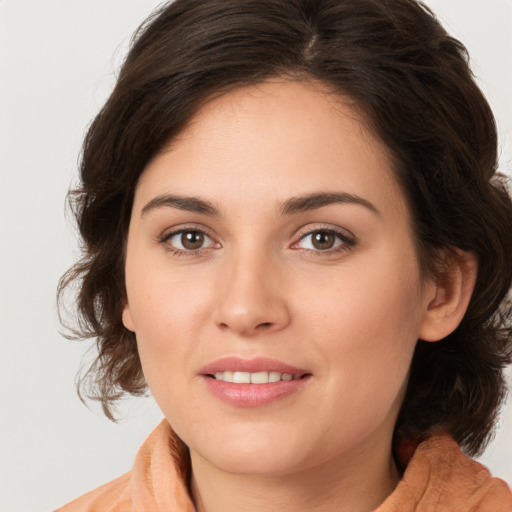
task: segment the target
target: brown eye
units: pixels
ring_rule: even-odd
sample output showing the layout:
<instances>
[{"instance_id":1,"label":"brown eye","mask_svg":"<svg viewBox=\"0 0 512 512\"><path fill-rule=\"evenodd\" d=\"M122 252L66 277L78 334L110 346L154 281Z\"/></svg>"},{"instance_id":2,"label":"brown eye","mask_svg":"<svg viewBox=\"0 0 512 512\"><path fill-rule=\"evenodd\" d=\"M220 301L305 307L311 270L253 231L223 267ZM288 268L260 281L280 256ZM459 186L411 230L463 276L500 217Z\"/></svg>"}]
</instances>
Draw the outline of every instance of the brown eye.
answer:
<instances>
[{"instance_id":1,"label":"brown eye","mask_svg":"<svg viewBox=\"0 0 512 512\"><path fill-rule=\"evenodd\" d=\"M311 234L311 243L314 248L318 250L326 250L331 249L334 245L336 241L336 236L334 233L326 231L318 231Z\"/></svg>"},{"instance_id":2,"label":"brown eye","mask_svg":"<svg viewBox=\"0 0 512 512\"><path fill-rule=\"evenodd\" d=\"M316 251L317 253L334 251L347 249L351 247L355 244L354 240L346 235L340 233L334 230L324 229L318 229L309 232L301 237L299 241L294 244L294 247L311 251Z\"/></svg>"},{"instance_id":3,"label":"brown eye","mask_svg":"<svg viewBox=\"0 0 512 512\"><path fill-rule=\"evenodd\" d=\"M177 251L186 252L193 252L215 246L213 240L204 232L197 230L182 230L170 234L163 239L166 245L169 245Z\"/></svg>"},{"instance_id":4,"label":"brown eye","mask_svg":"<svg viewBox=\"0 0 512 512\"><path fill-rule=\"evenodd\" d=\"M196 250L202 247L204 243L205 237L204 233L196 231L186 231L181 233L181 244L185 249L190 250Z\"/></svg>"}]
</instances>

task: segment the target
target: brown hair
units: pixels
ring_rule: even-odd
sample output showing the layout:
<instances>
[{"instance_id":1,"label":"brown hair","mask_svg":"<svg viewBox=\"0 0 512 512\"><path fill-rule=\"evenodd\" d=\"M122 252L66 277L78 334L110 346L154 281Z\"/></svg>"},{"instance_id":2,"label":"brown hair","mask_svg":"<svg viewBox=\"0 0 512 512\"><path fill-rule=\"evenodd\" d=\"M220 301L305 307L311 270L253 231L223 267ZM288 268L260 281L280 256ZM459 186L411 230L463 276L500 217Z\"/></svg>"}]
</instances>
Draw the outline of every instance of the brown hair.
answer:
<instances>
[{"instance_id":1,"label":"brown hair","mask_svg":"<svg viewBox=\"0 0 512 512\"><path fill-rule=\"evenodd\" d=\"M113 93L90 127L83 146L80 187L70 195L84 246L84 257L60 280L59 295L73 283L77 288L78 325L73 335L83 338L95 337L99 355L80 384L92 386L86 393L102 402L105 413L112 419L112 406L124 393L143 394L146 388L134 334L125 329L120 318L125 297L123 248L127 234L135 186L147 163L184 128L191 118L211 96L276 77L319 81L341 94L351 97L395 158L397 176L411 207L420 264L427 275L436 272L436 257L441 247L475 252L479 262L477 282L468 310L458 329L438 343L417 342L408 388L396 428L397 435L420 438L435 430L447 430L471 454L477 454L486 444L505 394L503 369L512 359L511 315L504 302L512 280L512 204L501 177L497 173L497 139L493 114L472 76L465 47L449 36L426 6L413 0L177 0L154 13L137 31Z\"/></svg>"}]
</instances>

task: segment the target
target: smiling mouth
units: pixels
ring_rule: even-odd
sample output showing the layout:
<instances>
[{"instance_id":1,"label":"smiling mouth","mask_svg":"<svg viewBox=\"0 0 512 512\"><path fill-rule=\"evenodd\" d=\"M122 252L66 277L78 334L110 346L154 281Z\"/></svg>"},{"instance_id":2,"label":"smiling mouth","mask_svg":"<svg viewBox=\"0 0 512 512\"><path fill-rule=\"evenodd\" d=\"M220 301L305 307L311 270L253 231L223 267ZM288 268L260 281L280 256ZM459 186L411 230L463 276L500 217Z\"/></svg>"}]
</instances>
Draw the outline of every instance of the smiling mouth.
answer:
<instances>
[{"instance_id":1,"label":"smiling mouth","mask_svg":"<svg viewBox=\"0 0 512 512\"><path fill-rule=\"evenodd\" d=\"M283 373L275 371L246 372L240 371L225 371L223 372L217 372L213 374L206 375L209 377L220 381L237 384L266 384L284 381L300 380L308 376L310 374L299 374Z\"/></svg>"},{"instance_id":2,"label":"smiling mouth","mask_svg":"<svg viewBox=\"0 0 512 512\"><path fill-rule=\"evenodd\" d=\"M310 372L278 360L262 357L257 357L249 359L228 356L214 361L203 368L200 373L208 391L214 396L231 406L238 407L257 407L264 406L301 392L314 375Z\"/></svg>"}]
</instances>

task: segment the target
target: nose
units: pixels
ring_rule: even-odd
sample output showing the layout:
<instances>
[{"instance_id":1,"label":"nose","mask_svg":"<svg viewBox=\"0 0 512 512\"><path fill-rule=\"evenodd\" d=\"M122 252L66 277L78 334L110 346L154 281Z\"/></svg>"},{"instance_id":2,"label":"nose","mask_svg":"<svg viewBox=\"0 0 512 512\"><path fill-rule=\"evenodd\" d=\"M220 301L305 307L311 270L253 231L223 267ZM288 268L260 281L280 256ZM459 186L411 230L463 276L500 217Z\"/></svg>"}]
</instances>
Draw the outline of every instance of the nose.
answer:
<instances>
[{"instance_id":1,"label":"nose","mask_svg":"<svg viewBox=\"0 0 512 512\"><path fill-rule=\"evenodd\" d=\"M286 299L286 287L278 268L272 261L271 257L265 254L257 254L253 251L245 257L241 255L225 262L225 266L218 276L216 295L216 304L213 317L217 326L222 329L244 337L252 337L259 334L277 331L286 327L290 322L290 313Z\"/></svg>"}]
</instances>

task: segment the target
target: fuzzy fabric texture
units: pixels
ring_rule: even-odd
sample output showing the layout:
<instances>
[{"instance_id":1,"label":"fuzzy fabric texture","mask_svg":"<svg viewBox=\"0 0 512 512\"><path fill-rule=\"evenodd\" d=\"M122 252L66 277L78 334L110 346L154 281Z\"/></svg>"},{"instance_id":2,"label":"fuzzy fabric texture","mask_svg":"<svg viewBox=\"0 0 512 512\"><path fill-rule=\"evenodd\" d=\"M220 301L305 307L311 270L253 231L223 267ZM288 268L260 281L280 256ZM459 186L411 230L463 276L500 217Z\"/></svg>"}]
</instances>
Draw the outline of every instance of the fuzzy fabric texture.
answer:
<instances>
[{"instance_id":1,"label":"fuzzy fabric texture","mask_svg":"<svg viewBox=\"0 0 512 512\"><path fill-rule=\"evenodd\" d=\"M463 454L454 440L447 433L432 437L412 448L409 443L398 455L406 465L404 475L395 490L375 512L512 512L512 493L504 481L492 477L484 466ZM195 507L189 495L186 482L188 478L189 464L186 449L167 423L164 419L148 438L138 452L132 471L90 492L54 512L195 512Z\"/></svg>"}]
</instances>

